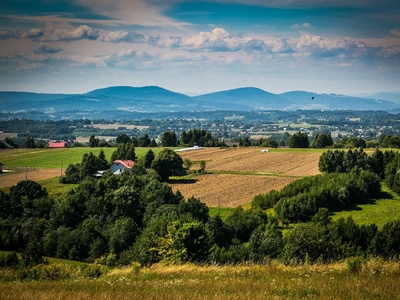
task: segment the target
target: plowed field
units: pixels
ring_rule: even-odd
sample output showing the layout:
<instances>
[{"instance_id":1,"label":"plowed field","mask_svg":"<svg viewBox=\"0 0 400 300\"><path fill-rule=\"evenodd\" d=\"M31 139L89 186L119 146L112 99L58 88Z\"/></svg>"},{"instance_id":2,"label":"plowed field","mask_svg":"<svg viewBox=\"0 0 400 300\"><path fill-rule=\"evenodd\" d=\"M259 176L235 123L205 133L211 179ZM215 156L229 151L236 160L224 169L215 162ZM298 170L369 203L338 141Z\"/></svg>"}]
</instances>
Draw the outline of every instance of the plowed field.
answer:
<instances>
[{"instance_id":1,"label":"plowed field","mask_svg":"<svg viewBox=\"0 0 400 300\"><path fill-rule=\"evenodd\" d=\"M0 175L0 188L7 187L9 187L17 184L18 182L26 179L35 181L60 176L60 170L58 169L41 169L37 170L34 170L26 172L12 173L5 173Z\"/></svg>"},{"instance_id":2,"label":"plowed field","mask_svg":"<svg viewBox=\"0 0 400 300\"><path fill-rule=\"evenodd\" d=\"M234 172L237 174L208 174L195 177L191 180L170 184L174 190L180 190L185 198L193 196L198 198L209 206L217 206L219 200L222 207L233 207L249 203L255 195L266 193L272 189L279 190L292 181L305 176L309 176L319 174L318 165L319 157L321 153L306 151L302 152L273 150L267 153L261 153L259 148L251 148L207 149L184 152L179 153L183 159L188 158L194 162L203 160L206 161L206 170L223 173ZM192 169L196 169L195 165Z\"/></svg>"},{"instance_id":3,"label":"plowed field","mask_svg":"<svg viewBox=\"0 0 400 300\"><path fill-rule=\"evenodd\" d=\"M273 189L279 190L295 179L291 177L265 176L253 175L210 174L206 174L208 175L199 176L195 178L193 183L185 183L171 184L174 191L179 190L185 198L194 196L209 206L217 207L219 200L221 207L236 207L250 202L256 194L263 194Z\"/></svg>"}]
</instances>

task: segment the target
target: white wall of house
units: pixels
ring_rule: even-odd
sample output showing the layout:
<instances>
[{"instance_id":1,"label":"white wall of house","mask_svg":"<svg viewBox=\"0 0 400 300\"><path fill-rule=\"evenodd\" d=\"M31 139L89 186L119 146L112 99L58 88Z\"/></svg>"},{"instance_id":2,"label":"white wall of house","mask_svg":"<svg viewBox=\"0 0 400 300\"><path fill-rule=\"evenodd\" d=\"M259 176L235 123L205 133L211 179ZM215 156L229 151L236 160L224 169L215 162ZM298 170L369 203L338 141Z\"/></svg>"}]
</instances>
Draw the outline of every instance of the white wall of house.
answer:
<instances>
[{"instance_id":1,"label":"white wall of house","mask_svg":"<svg viewBox=\"0 0 400 300\"><path fill-rule=\"evenodd\" d=\"M122 164L118 163L113 163L110 168L113 173L117 172L118 171L122 172L125 168L126 169Z\"/></svg>"}]
</instances>

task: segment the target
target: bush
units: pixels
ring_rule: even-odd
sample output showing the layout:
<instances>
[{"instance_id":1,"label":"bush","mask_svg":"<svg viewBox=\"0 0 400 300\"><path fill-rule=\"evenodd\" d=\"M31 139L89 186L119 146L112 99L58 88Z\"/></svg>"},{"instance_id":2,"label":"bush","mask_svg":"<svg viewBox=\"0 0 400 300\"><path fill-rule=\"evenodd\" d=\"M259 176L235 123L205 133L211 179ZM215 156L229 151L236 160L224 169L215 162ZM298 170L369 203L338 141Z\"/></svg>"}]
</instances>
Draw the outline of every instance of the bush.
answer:
<instances>
[{"instance_id":1,"label":"bush","mask_svg":"<svg viewBox=\"0 0 400 300\"><path fill-rule=\"evenodd\" d=\"M363 260L361 258L357 257L353 258L350 258L346 260L346 262L347 268L350 273L359 273L362 269L363 264Z\"/></svg>"}]
</instances>

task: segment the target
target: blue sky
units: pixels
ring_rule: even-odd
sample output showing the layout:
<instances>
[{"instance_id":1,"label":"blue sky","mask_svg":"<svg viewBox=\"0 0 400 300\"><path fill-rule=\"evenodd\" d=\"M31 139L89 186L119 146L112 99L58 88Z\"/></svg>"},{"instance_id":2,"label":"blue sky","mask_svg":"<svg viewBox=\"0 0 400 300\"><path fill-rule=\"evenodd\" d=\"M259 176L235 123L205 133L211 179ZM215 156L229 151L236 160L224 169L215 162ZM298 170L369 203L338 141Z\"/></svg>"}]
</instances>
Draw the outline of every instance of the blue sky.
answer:
<instances>
[{"instance_id":1,"label":"blue sky","mask_svg":"<svg viewBox=\"0 0 400 300\"><path fill-rule=\"evenodd\" d=\"M63 93L83 93L98 88L121 85L136 86L156 85L174 91L192 95L248 86L256 87L275 93L298 90L326 93L351 94L381 92L400 92L400 0L338 0L334 1L316 0L218 0L201 2L188 0L68 0L3 0L0 4L0 90Z\"/></svg>"}]
</instances>

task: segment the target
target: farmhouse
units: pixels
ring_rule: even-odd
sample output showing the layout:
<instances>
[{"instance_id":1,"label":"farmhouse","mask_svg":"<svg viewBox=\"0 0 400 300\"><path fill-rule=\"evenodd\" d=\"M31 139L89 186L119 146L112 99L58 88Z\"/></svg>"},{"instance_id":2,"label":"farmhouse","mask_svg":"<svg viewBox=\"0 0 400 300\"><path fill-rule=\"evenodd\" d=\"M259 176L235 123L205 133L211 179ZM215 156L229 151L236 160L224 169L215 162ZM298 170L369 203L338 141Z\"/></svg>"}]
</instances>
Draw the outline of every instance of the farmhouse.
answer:
<instances>
[{"instance_id":1,"label":"farmhouse","mask_svg":"<svg viewBox=\"0 0 400 300\"><path fill-rule=\"evenodd\" d=\"M63 142L50 141L49 144L49 148L65 148L66 144L66 142L62 141Z\"/></svg>"},{"instance_id":2,"label":"farmhouse","mask_svg":"<svg viewBox=\"0 0 400 300\"><path fill-rule=\"evenodd\" d=\"M124 170L128 170L130 172L135 162L131 160L115 160L111 166L110 168L113 173L113 174L117 175L122 173Z\"/></svg>"}]
</instances>

